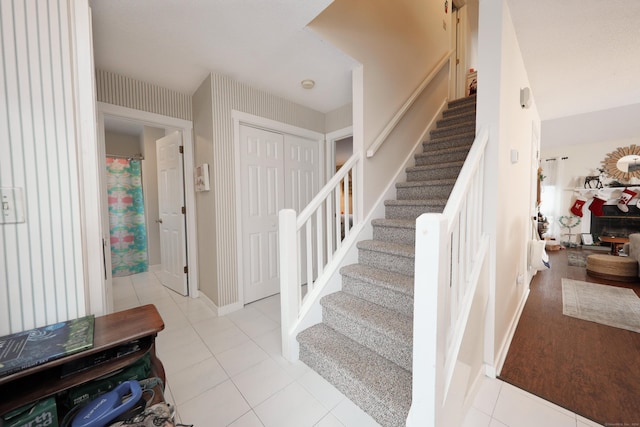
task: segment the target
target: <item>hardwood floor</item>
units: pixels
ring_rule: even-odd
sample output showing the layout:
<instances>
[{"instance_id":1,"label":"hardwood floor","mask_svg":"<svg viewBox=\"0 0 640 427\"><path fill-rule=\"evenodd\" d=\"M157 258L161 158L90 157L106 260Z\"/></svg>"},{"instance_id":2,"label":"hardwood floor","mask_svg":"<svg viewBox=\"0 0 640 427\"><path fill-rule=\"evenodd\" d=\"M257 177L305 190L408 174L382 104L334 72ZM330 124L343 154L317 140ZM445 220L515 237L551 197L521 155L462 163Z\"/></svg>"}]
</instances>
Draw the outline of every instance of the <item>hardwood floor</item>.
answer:
<instances>
[{"instance_id":1,"label":"hardwood floor","mask_svg":"<svg viewBox=\"0 0 640 427\"><path fill-rule=\"evenodd\" d=\"M585 267L574 267L567 264L567 250L549 252L552 269L537 273L532 282L530 292L499 378L518 387L601 424L611 426L640 426L640 334L566 316L562 312L561 278L566 278L631 288L640 296L640 283L627 283L607 281L587 276Z\"/></svg>"}]
</instances>

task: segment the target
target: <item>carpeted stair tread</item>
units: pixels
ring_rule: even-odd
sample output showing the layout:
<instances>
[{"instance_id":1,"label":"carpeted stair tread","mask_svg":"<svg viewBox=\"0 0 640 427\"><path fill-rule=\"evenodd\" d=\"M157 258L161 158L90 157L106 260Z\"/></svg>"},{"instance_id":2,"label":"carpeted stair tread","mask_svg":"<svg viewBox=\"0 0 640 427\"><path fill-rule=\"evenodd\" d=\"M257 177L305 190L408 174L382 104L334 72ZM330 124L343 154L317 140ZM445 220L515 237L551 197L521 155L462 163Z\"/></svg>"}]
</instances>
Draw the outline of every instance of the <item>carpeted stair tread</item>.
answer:
<instances>
[{"instance_id":1,"label":"carpeted stair tread","mask_svg":"<svg viewBox=\"0 0 640 427\"><path fill-rule=\"evenodd\" d=\"M447 106L449 110L454 109L462 105L473 105L475 106L477 102L477 95L471 95L464 97L460 98L448 102Z\"/></svg>"},{"instance_id":2,"label":"carpeted stair tread","mask_svg":"<svg viewBox=\"0 0 640 427\"><path fill-rule=\"evenodd\" d=\"M436 187L441 186L451 186L455 184L456 179L441 179L437 180L413 181L404 182L400 182L396 184L396 188L404 188L425 187L432 186Z\"/></svg>"},{"instance_id":3,"label":"carpeted stair tread","mask_svg":"<svg viewBox=\"0 0 640 427\"><path fill-rule=\"evenodd\" d=\"M458 114L452 114L437 121L436 124L437 127L444 127L453 125L461 123L465 123L476 120L476 110L465 110L458 112Z\"/></svg>"},{"instance_id":4,"label":"carpeted stair tread","mask_svg":"<svg viewBox=\"0 0 640 427\"><path fill-rule=\"evenodd\" d=\"M321 300L321 305L325 308L338 312L343 316L348 319L350 324L357 324L362 325L371 330L382 334L394 341L401 344L410 346L412 343L412 333L413 325L412 318L396 312L369 301L357 297L342 291L339 291L325 296ZM373 347L373 351L377 350Z\"/></svg>"},{"instance_id":5,"label":"carpeted stair tread","mask_svg":"<svg viewBox=\"0 0 640 427\"><path fill-rule=\"evenodd\" d=\"M323 324L318 324L300 333L297 338L300 344L300 359L326 379L384 427L404 427L411 403L411 373L344 336Z\"/></svg>"},{"instance_id":6,"label":"carpeted stair tread","mask_svg":"<svg viewBox=\"0 0 640 427\"><path fill-rule=\"evenodd\" d=\"M470 132L475 131L476 125L475 119L472 121L468 121L463 123L459 123L449 126L434 129L429 132L430 138L436 138L440 137L458 135Z\"/></svg>"},{"instance_id":7,"label":"carpeted stair tread","mask_svg":"<svg viewBox=\"0 0 640 427\"><path fill-rule=\"evenodd\" d=\"M395 291L413 297L414 291L412 277L379 269L373 267L360 264L351 264L340 269L340 273L344 276L355 278L368 283L372 285Z\"/></svg>"},{"instance_id":8,"label":"carpeted stair tread","mask_svg":"<svg viewBox=\"0 0 640 427\"><path fill-rule=\"evenodd\" d=\"M343 291L362 299L382 306L388 309L393 310L407 317L412 318L414 305L413 294L413 281L412 277L362 264L356 264L344 267L340 270L342 277Z\"/></svg>"},{"instance_id":9,"label":"carpeted stair tread","mask_svg":"<svg viewBox=\"0 0 640 427\"><path fill-rule=\"evenodd\" d=\"M435 163L427 165L417 166L410 166L405 170L409 179L414 180L409 177L411 176L426 176L441 177L441 179L448 178L457 178L464 163L461 159L454 162ZM421 181L421 179L416 178L417 181Z\"/></svg>"},{"instance_id":10,"label":"carpeted stair tread","mask_svg":"<svg viewBox=\"0 0 640 427\"><path fill-rule=\"evenodd\" d=\"M455 147L456 146L472 144L472 143L475 138L475 131L470 131L472 132L468 132L452 135L443 136L436 138L432 138L422 143L424 152L428 152L432 150Z\"/></svg>"},{"instance_id":11,"label":"carpeted stair tread","mask_svg":"<svg viewBox=\"0 0 640 427\"><path fill-rule=\"evenodd\" d=\"M411 229L415 230L415 221L407 219L393 219L378 218L370 220L373 226L381 226L393 228L402 228Z\"/></svg>"},{"instance_id":12,"label":"carpeted stair tread","mask_svg":"<svg viewBox=\"0 0 640 427\"><path fill-rule=\"evenodd\" d=\"M405 257L413 259L415 255L415 248L410 245L378 241L379 240L364 240L357 243L357 248L360 249L383 253L396 255Z\"/></svg>"}]
</instances>

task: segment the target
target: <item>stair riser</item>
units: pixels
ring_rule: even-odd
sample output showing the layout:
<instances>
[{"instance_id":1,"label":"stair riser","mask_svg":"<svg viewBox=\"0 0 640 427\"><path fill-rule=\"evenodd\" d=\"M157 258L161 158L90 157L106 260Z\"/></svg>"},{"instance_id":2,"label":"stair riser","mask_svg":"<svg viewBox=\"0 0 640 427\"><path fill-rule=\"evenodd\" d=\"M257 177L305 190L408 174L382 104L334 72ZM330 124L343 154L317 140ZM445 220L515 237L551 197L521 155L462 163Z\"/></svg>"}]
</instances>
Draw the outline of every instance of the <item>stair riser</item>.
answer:
<instances>
[{"instance_id":1,"label":"stair riser","mask_svg":"<svg viewBox=\"0 0 640 427\"><path fill-rule=\"evenodd\" d=\"M449 115L455 115L460 114L460 110L461 111L472 109L476 110L476 105L475 98L466 98L468 99L454 101L448 104L448 107L443 113L444 116Z\"/></svg>"},{"instance_id":2,"label":"stair riser","mask_svg":"<svg viewBox=\"0 0 640 427\"><path fill-rule=\"evenodd\" d=\"M418 218L421 214L426 213L442 213L443 209L443 206L423 206L419 205L415 206L399 206L389 205L385 207L385 218L390 219L414 219Z\"/></svg>"},{"instance_id":3,"label":"stair riser","mask_svg":"<svg viewBox=\"0 0 640 427\"><path fill-rule=\"evenodd\" d=\"M413 187L403 187L397 188L397 194L396 196L397 200L426 200L434 198L441 199L447 199L453 188L453 184L451 185L429 185Z\"/></svg>"},{"instance_id":4,"label":"stair riser","mask_svg":"<svg viewBox=\"0 0 640 427\"><path fill-rule=\"evenodd\" d=\"M424 170L412 171L407 171L407 182L418 181L425 181L437 179L446 179L457 178L461 169L460 165L455 167L441 168L436 168Z\"/></svg>"},{"instance_id":5,"label":"stair riser","mask_svg":"<svg viewBox=\"0 0 640 427\"><path fill-rule=\"evenodd\" d=\"M385 358L397 364L408 371L412 371L412 342L400 342L371 329L365 325L359 324L352 319L346 317L328 307L323 307L322 314L324 323L335 330Z\"/></svg>"},{"instance_id":6,"label":"stair riser","mask_svg":"<svg viewBox=\"0 0 640 427\"><path fill-rule=\"evenodd\" d=\"M415 228L408 228L390 227L379 225L373 225L373 239L387 242L411 245L415 245Z\"/></svg>"},{"instance_id":7,"label":"stair riser","mask_svg":"<svg viewBox=\"0 0 640 427\"><path fill-rule=\"evenodd\" d=\"M466 105L462 105L458 107L451 109L445 110L442 115L443 119L449 118L455 116L468 113L475 114L477 110L475 104L468 104Z\"/></svg>"},{"instance_id":8,"label":"stair riser","mask_svg":"<svg viewBox=\"0 0 640 427\"><path fill-rule=\"evenodd\" d=\"M399 255L375 251L372 251L360 248L359 251L359 262L362 264L410 276L414 276L414 259Z\"/></svg>"},{"instance_id":9,"label":"stair riser","mask_svg":"<svg viewBox=\"0 0 640 427\"><path fill-rule=\"evenodd\" d=\"M415 156L415 160L416 166L420 166L452 162L465 160L468 153L467 149L462 150L458 150L439 154L423 154Z\"/></svg>"},{"instance_id":10,"label":"stair riser","mask_svg":"<svg viewBox=\"0 0 640 427\"><path fill-rule=\"evenodd\" d=\"M405 427L406 423L406 414L394 411L382 402L367 394L366 388L359 382L357 377L350 376L341 371L339 366L326 359L322 353L316 349L306 345L301 344L299 348L299 356L300 360L324 378L371 416L384 427Z\"/></svg>"},{"instance_id":11,"label":"stair riser","mask_svg":"<svg viewBox=\"0 0 640 427\"><path fill-rule=\"evenodd\" d=\"M365 282L353 277L343 276L342 281L343 287L343 291L351 294L367 301L378 304L389 309L394 310L406 316L413 317L413 299L411 296Z\"/></svg>"},{"instance_id":12,"label":"stair riser","mask_svg":"<svg viewBox=\"0 0 640 427\"><path fill-rule=\"evenodd\" d=\"M453 137L441 138L433 140L423 142L423 151L427 152L431 150L439 150L449 148L464 146L468 146L472 144L476 134L472 133Z\"/></svg>"},{"instance_id":13,"label":"stair riser","mask_svg":"<svg viewBox=\"0 0 640 427\"><path fill-rule=\"evenodd\" d=\"M463 123L474 122L476 118L476 112L473 110L456 115L450 115L441 119L436 122L436 127L439 128L451 126L457 124Z\"/></svg>"},{"instance_id":14,"label":"stair riser","mask_svg":"<svg viewBox=\"0 0 640 427\"><path fill-rule=\"evenodd\" d=\"M475 122L470 122L463 125L459 125L445 128L430 130L430 138L433 139L441 137L458 135L463 133L474 132L476 126Z\"/></svg>"}]
</instances>

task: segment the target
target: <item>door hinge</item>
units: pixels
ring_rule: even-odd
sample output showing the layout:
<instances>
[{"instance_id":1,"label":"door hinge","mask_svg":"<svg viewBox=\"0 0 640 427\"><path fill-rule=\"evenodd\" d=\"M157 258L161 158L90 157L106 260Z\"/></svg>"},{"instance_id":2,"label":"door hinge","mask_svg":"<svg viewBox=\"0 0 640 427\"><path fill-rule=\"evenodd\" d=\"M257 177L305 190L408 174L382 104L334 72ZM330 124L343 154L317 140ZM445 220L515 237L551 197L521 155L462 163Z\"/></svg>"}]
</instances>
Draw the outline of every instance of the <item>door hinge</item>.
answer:
<instances>
[{"instance_id":1,"label":"door hinge","mask_svg":"<svg viewBox=\"0 0 640 427\"><path fill-rule=\"evenodd\" d=\"M456 65L459 65L460 64L460 60L458 59L456 59Z\"/></svg>"},{"instance_id":2,"label":"door hinge","mask_svg":"<svg viewBox=\"0 0 640 427\"><path fill-rule=\"evenodd\" d=\"M181 209L181 213L184 214L186 214L186 208L184 205Z\"/></svg>"},{"instance_id":3,"label":"door hinge","mask_svg":"<svg viewBox=\"0 0 640 427\"><path fill-rule=\"evenodd\" d=\"M456 22L459 24L460 22L460 17L459 19L458 17Z\"/></svg>"},{"instance_id":4,"label":"door hinge","mask_svg":"<svg viewBox=\"0 0 640 427\"><path fill-rule=\"evenodd\" d=\"M188 274L188 266L184 266L184 273L187 274Z\"/></svg>"},{"instance_id":5,"label":"door hinge","mask_svg":"<svg viewBox=\"0 0 640 427\"><path fill-rule=\"evenodd\" d=\"M181 144L181 146L179 146L179 153L182 154L184 153L184 148Z\"/></svg>"}]
</instances>

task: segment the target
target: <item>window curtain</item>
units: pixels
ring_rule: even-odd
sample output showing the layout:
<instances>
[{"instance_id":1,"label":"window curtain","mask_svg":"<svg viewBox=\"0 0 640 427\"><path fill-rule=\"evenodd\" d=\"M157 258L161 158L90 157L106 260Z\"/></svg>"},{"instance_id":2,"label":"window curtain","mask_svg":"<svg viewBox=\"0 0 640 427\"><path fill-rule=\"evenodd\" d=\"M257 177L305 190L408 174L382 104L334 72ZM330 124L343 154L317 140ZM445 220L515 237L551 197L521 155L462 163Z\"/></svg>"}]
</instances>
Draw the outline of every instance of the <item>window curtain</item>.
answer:
<instances>
[{"instance_id":1,"label":"window curtain","mask_svg":"<svg viewBox=\"0 0 640 427\"><path fill-rule=\"evenodd\" d=\"M147 238L146 233L142 184L141 161L136 159L128 159L107 157L107 183L112 271L112 276L119 277L148 271Z\"/></svg>"}]
</instances>

